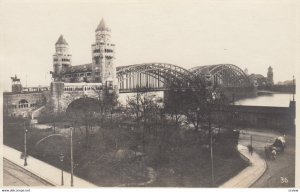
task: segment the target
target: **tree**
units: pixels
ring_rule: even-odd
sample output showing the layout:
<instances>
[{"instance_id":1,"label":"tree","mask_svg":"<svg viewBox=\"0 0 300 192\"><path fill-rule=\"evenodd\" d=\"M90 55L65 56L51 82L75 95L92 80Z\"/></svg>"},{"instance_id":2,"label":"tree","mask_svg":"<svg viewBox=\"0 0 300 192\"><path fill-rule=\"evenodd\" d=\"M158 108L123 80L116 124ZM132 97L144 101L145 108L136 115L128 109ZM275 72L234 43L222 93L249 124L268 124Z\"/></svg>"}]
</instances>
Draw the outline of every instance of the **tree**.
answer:
<instances>
[{"instance_id":1,"label":"tree","mask_svg":"<svg viewBox=\"0 0 300 192\"><path fill-rule=\"evenodd\" d=\"M108 112L110 115L110 120L112 124L112 117L115 109L118 105L118 95L115 90L114 90L106 88L100 90L94 89L94 91L98 96L98 102L97 106L99 107L98 114L100 115L99 117L100 123L102 123L105 116Z\"/></svg>"},{"instance_id":2,"label":"tree","mask_svg":"<svg viewBox=\"0 0 300 192\"><path fill-rule=\"evenodd\" d=\"M171 85L168 91L165 92L164 102L165 104L164 108L165 112L171 115L172 119L176 118L175 119L175 123L176 127L179 127L180 119L183 115L183 111L185 103L184 101L186 94L185 96L185 92L182 92L182 90L176 88L175 86Z\"/></svg>"},{"instance_id":3,"label":"tree","mask_svg":"<svg viewBox=\"0 0 300 192\"><path fill-rule=\"evenodd\" d=\"M160 107L158 102L157 101L157 97L146 88L137 88L136 91L136 95L130 98L127 98L127 103L128 112L130 112L136 116L136 120L139 127L140 123L142 123L142 141L143 151L145 151L145 137L146 131L147 129L149 133L150 131L150 126L153 122L157 122L158 115L160 114Z\"/></svg>"},{"instance_id":4,"label":"tree","mask_svg":"<svg viewBox=\"0 0 300 192\"><path fill-rule=\"evenodd\" d=\"M81 98L73 102L68 106L67 113L72 120L77 123L81 122L82 123L85 125L85 134L86 142L87 146L88 146L90 131L90 130L93 126L93 124L96 112L98 112L99 108L97 107L97 103L98 103L96 99L85 97L86 98Z\"/></svg>"}]
</instances>

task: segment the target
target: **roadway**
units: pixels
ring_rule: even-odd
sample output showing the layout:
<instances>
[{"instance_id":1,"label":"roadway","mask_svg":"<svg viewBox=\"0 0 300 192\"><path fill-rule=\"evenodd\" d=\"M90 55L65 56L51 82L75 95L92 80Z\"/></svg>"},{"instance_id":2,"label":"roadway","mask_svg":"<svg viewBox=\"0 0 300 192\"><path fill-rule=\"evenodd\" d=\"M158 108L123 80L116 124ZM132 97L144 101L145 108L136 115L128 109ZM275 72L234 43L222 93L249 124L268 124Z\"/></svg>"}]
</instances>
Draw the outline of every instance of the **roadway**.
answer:
<instances>
[{"instance_id":1,"label":"roadway","mask_svg":"<svg viewBox=\"0 0 300 192\"><path fill-rule=\"evenodd\" d=\"M263 130L247 129L241 131L240 138L240 144L247 146L250 142L250 137L252 134L252 143L255 152L259 154L260 156L266 160L267 165L267 169L265 173L251 186L257 188L273 187L271 188L286 187L295 187L295 136L290 134L286 135L286 141L287 147L283 153L278 155L275 160L269 160L265 158L264 147L267 144L272 144L278 136L282 135L276 131L268 130Z\"/></svg>"},{"instance_id":2,"label":"roadway","mask_svg":"<svg viewBox=\"0 0 300 192\"><path fill-rule=\"evenodd\" d=\"M4 158L3 159L3 185L6 186L54 186L41 178L35 175L19 166Z\"/></svg>"}]
</instances>

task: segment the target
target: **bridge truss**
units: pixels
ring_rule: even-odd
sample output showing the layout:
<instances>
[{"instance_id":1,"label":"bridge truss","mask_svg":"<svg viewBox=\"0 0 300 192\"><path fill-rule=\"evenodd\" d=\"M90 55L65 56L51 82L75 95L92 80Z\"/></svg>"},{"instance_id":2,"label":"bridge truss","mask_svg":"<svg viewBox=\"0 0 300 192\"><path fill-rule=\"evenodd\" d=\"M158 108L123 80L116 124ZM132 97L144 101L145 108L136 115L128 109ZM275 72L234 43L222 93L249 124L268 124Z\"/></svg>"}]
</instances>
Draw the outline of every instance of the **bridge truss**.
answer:
<instances>
[{"instance_id":1,"label":"bridge truss","mask_svg":"<svg viewBox=\"0 0 300 192\"><path fill-rule=\"evenodd\" d=\"M249 87L253 86L249 78L245 72L241 69L235 65L231 64L218 64L214 65L208 65L195 67L189 70L196 76L201 78L205 78L211 81L212 85L216 85L222 87Z\"/></svg>"},{"instance_id":2,"label":"bridge truss","mask_svg":"<svg viewBox=\"0 0 300 192\"><path fill-rule=\"evenodd\" d=\"M200 66L193 68L189 70L183 68L172 64L162 63L145 63L141 64L138 64L126 66L118 67L117 70L118 87L120 92L134 92L135 89L140 88L146 88L149 90L166 90L171 87L175 87L179 89L201 89L204 85L205 82L210 81L213 85L217 85L221 87L248 87L252 85L247 75L238 67L232 64L224 64L212 65Z\"/></svg>"},{"instance_id":3,"label":"bridge truss","mask_svg":"<svg viewBox=\"0 0 300 192\"><path fill-rule=\"evenodd\" d=\"M172 86L178 88L183 88L187 89L191 88L195 88L195 78L193 73L181 67L172 64L160 63L145 63L143 64L139 64L120 67L117 68L117 75L119 86L120 92L130 92L138 88L145 88L155 90L165 90Z\"/></svg>"}]
</instances>

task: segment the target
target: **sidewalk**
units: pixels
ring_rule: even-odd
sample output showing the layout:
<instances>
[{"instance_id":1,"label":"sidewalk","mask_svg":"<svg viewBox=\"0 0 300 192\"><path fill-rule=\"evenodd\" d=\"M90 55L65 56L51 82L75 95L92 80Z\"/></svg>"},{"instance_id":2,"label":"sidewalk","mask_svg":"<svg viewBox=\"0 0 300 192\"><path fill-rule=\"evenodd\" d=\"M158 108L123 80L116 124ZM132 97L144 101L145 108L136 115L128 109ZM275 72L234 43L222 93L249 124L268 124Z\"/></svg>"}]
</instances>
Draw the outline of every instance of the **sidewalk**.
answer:
<instances>
[{"instance_id":1,"label":"sidewalk","mask_svg":"<svg viewBox=\"0 0 300 192\"><path fill-rule=\"evenodd\" d=\"M27 161L28 165L24 167L24 159L21 159L21 152L17 150L4 145L3 146L3 157L16 164L43 179L56 186L58 186L62 187L61 184L61 170L55 167L44 162L34 158L35 157L29 156L27 157ZM73 176L74 186L75 187L97 187L97 186L76 176ZM64 171L64 187L70 187L70 183L71 177L70 173Z\"/></svg>"},{"instance_id":2,"label":"sidewalk","mask_svg":"<svg viewBox=\"0 0 300 192\"><path fill-rule=\"evenodd\" d=\"M247 147L244 146L239 144L238 147L239 152L250 161L250 165L235 176L220 186L218 187L223 188L247 188L252 186L256 180L257 180L262 176L265 171L267 167L265 160L260 157L259 155L254 152L253 153L251 157L251 155L248 151Z\"/></svg>"}]
</instances>

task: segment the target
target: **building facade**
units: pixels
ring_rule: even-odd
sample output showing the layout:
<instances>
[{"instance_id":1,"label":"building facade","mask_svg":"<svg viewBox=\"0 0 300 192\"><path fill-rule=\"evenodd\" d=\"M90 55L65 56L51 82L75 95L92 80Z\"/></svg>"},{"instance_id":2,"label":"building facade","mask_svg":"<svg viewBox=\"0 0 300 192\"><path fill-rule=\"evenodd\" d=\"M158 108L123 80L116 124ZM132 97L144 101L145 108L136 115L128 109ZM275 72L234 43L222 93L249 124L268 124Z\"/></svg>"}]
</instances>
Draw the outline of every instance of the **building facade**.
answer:
<instances>
[{"instance_id":1,"label":"building facade","mask_svg":"<svg viewBox=\"0 0 300 192\"><path fill-rule=\"evenodd\" d=\"M53 56L53 69L51 72L53 80L52 81L50 87L22 87L20 79L16 76L11 78L12 80L12 92L4 92L4 114L11 116L33 117L34 114L40 112L41 107L45 106L59 112L65 111L70 103L80 98L87 97L101 99L104 90L108 90L109 92L118 91L117 86L116 69L114 61L115 59L115 54L114 49L115 45L111 41L111 31L102 19L97 27L95 31L95 43L91 45L92 51L92 62L87 64L72 66L72 56L69 52L69 45L62 34L55 44L55 52Z\"/></svg>"},{"instance_id":2,"label":"building facade","mask_svg":"<svg viewBox=\"0 0 300 192\"><path fill-rule=\"evenodd\" d=\"M11 86L12 91L10 92L4 92L3 95L3 111L5 116L20 117L18 116L25 117L32 117L33 114L37 109L46 104L47 97L49 96L49 87L41 87L43 86L35 87L23 87L21 83L21 81L16 75L15 77L11 77L12 81L12 88Z\"/></svg>"},{"instance_id":3,"label":"building facade","mask_svg":"<svg viewBox=\"0 0 300 192\"><path fill-rule=\"evenodd\" d=\"M67 42L62 35L59 38L55 45L55 53L53 56L53 70L52 75L54 82L77 83L85 82L86 83L101 83L103 87L116 88L117 83L116 80L116 69L114 61L115 59L115 52L114 50L115 44L112 43L111 38L111 31L106 25L104 20L102 19L99 24L95 31L95 43L91 45L92 51L92 62L87 64L72 66L72 56L68 50L69 46Z\"/></svg>"}]
</instances>

